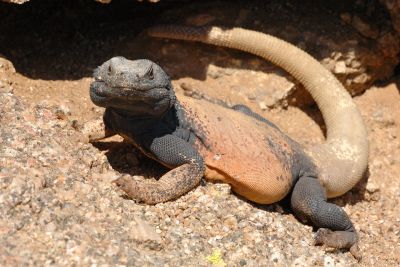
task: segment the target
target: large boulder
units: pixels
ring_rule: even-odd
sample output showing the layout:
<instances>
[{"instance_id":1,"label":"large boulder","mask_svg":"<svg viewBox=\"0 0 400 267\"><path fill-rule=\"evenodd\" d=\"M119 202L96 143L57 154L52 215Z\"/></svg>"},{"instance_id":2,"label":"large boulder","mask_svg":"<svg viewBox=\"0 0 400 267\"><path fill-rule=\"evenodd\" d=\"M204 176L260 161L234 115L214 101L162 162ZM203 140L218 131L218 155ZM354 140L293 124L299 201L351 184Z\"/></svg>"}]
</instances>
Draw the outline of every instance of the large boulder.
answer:
<instances>
[{"instance_id":1,"label":"large boulder","mask_svg":"<svg viewBox=\"0 0 400 267\"><path fill-rule=\"evenodd\" d=\"M391 16L393 27L397 32L400 36L400 0L380 0L380 1L386 8L390 14Z\"/></svg>"}]
</instances>

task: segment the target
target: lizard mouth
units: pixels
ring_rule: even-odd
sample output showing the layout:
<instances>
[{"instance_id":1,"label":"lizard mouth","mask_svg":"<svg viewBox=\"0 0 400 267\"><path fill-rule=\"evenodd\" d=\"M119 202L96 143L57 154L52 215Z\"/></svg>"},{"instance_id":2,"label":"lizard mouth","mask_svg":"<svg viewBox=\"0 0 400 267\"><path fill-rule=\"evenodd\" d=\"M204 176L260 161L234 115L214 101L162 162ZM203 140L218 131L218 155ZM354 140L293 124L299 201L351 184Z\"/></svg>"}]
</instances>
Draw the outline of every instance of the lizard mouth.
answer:
<instances>
[{"instance_id":1,"label":"lizard mouth","mask_svg":"<svg viewBox=\"0 0 400 267\"><path fill-rule=\"evenodd\" d=\"M95 81L91 83L90 88L90 97L93 102L97 104L100 104L104 102L108 99L109 96L108 87L104 81L98 80L96 79Z\"/></svg>"}]
</instances>

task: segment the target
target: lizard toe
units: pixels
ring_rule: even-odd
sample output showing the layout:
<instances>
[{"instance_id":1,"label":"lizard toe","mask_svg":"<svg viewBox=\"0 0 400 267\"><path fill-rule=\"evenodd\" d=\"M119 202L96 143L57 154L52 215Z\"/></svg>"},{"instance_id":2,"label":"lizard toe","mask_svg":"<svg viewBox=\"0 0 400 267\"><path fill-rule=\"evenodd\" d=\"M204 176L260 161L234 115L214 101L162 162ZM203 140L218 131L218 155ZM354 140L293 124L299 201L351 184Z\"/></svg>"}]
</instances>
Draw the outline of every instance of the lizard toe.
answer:
<instances>
[{"instance_id":1,"label":"lizard toe","mask_svg":"<svg viewBox=\"0 0 400 267\"><path fill-rule=\"evenodd\" d=\"M138 186L137 182L134 180L132 176L128 175L123 175L118 178L112 181L117 187L126 193L128 197L134 200L139 201L144 201L141 197L142 194L139 187Z\"/></svg>"},{"instance_id":2,"label":"lizard toe","mask_svg":"<svg viewBox=\"0 0 400 267\"><path fill-rule=\"evenodd\" d=\"M361 254L358 247L358 239L357 235L355 231L333 231L329 229L325 228L319 228L314 237L314 245L324 245L324 246L336 249L344 249L349 250L352 255L358 260L361 260Z\"/></svg>"}]
</instances>

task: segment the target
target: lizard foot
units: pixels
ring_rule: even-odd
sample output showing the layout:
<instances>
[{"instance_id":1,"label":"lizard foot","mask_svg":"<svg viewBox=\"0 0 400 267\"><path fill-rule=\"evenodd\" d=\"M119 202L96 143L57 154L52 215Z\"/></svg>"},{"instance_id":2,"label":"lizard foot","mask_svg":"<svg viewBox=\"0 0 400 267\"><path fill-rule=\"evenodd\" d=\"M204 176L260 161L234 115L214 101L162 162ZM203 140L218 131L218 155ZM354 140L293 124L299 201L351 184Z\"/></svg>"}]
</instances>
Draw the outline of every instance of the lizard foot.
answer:
<instances>
[{"instance_id":1,"label":"lizard foot","mask_svg":"<svg viewBox=\"0 0 400 267\"><path fill-rule=\"evenodd\" d=\"M81 132L85 135L87 139L86 142L91 143L92 143L103 140L104 139L112 136L116 134L115 132L110 129L106 128L104 123L102 119L98 119L98 120L91 121L84 124L81 130Z\"/></svg>"},{"instance_id":2,"label":"lizard foot","mask_svg":"<svg viewBox=\"0 0 400 267\"><path fill-rule=\"evenodd\" d=\"M358 245L358 240L356 232L352 231L333 231L326 228L320 228L315 235L314 240L314 245L325 245L325 246L337 249L348 249L355 259L360 261L362 257Z\"/></svg>"},{"instance_id":3,"label":"lizard foot","mask_svg":"<svg viewBox=\"0 0 400 267\"><path fill-rule=\"evenodd\" d=\"M138 177L133 177L129 175L123 175L111 182L118 186L117 187L126 193L128 197L136 201L151 204L146 201L146 192L144 192L143 187L143 186L139 185L144 182L142 181L136 181L138 180L134 179Z\"/></svg>"}]
</instances>

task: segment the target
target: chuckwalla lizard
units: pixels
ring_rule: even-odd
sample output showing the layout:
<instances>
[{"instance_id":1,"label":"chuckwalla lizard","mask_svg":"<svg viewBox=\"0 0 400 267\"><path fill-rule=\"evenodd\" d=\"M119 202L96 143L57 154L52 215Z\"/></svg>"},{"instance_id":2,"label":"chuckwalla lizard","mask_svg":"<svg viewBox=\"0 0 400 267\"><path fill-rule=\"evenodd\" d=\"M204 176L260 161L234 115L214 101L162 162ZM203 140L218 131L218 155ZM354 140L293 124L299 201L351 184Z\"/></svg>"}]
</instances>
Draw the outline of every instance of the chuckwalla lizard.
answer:
<instances>
[{"instance_id":1,"label":"chuckwalla lizard","mask_svg":"<svg viewBox=\"0 0 400 267\"><path fill-rule=\"evenodd\" d=\"M130 198L150 204L168 201L179 197L197 186L203 176L207 179L229 183L233 191L256 203L267 204L279 201L289 194L293 212L299 219L319 228L316 235L316 244L324 244L331 247L349 249L355 257L359 257L357 246L358 238L354 226L345 212L337 205L327 202L327 198L341 195L352 188L361 178L367 167L368 151L367 133L362 118L351 97L336 78L307 53L284 41L263 33L238 28L224 29L217 27L190 27L169 25L155 27L149 30L151 36L198 41L238 49L263 57L281 67L301 82L320 108L327 127L327 137L324 143L308 149L302 147L270 122L243 105L228 108L206 101L175 94L169 78L162 68L152 61L144 59L130 61L122 57L115 57L107 61L94 71L95 80L90 87L90 95L93 102L100 107L105 107L104 119L105 129L103 137L119 134L138 148L147 156L171 169L157 181L135 181L127 174L114 181Z\"/></svg>"}]
</instances>

